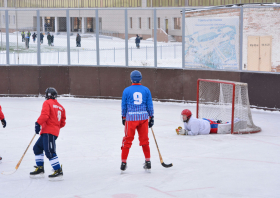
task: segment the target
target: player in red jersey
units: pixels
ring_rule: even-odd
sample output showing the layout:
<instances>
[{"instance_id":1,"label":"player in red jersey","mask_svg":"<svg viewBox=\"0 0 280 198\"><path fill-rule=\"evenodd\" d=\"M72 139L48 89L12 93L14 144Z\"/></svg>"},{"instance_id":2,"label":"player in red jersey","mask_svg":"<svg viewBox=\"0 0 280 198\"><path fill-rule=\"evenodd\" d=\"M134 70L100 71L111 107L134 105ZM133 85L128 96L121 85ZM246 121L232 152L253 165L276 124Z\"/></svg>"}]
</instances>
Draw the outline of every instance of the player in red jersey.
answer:
<instances>
[{"instance_id":1,"label":"player in red jersey","mask_svg":"<svg viewBox=\"0 0 280 198\"><path fill-rule=\"evenodd\" d=\"M6 126L6 121L3 113L2 110L1 105L0 108L0 119L4 129ZM0 164L2 160L2 159L1 155L0 158Z\"/></svg>"},{"instance_id":2,"label":"player in red jersey","mask_svg":"<svg viewBox=\"0 0 280 198\"><path fill-rule=\"evenodd\" d=\"M46 96L45 95L46 100L43 104L43 107L40 116L35 124L35 131L38 135L41 130L40 136L33 148L34 153L37 166L35 166L35 171L30 173L30 178L40 177L44 177L44 159L43 150L46 156L49 160L55 172L48 177L51 179L62 178L63 174L62 167L59 162L56 152L56 140L59 135L60 129L65 126L66 122L66 115L65 110L62 105L58 103L56 99L57 97L57 92L54 88L50 87L45 90Z\"/></svg>"}]
</instances>

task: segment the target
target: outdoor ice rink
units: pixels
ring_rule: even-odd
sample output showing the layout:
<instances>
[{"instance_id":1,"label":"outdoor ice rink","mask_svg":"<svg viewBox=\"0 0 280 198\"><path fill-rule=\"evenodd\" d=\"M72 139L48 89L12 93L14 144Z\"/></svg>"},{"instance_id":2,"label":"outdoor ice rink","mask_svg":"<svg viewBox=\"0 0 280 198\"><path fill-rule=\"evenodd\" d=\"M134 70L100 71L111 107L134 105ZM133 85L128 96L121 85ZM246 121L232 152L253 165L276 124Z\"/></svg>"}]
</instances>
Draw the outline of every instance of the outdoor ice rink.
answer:
<instances>
[{"instance_id":1,"label":"outdoor ice rink","mask_svg":"<svg viewBox=\"0 0 280 198\"><path fill-rule=\"evenodd\" d=\"M160 198L164 197L217 198L233 197L272 198L280 197L280 113L252 109L253 120L256 125L262 127L262 132L254 134L242 135L231 135L179 136L175 133L175 128L183 125L180 121L180 114L183 108L188 108L195 114L195 104L172 103L154 102L155 116L155 124L153 128L165 163L173 163L173 168L165 168L161 166L155 144L151 132L149 134L150 140L152 169L150 174L143 170L144 156L136 134L128 159L128 168L124 174L120 174L121 145L124 134L124 128L121 122L121 100L81 99L64 97L57 100L66 108L66 126L61 131L57 143L57 152L60 162L63 166L64 181L50 182L47 177L51 173L51 166L45 156L45 179L29 179L29 172L34 171L35 160L32 148L35 141L31 145L17 172L12 175L0 175L0 198L7 198L51 198L93 198ZM40 114L44 98L2 98L0 103L8 124L5 129L0 128L0 154L3 158L0 171L13 171L34 134L34 124Z\"/></svg>"}]
</instances>

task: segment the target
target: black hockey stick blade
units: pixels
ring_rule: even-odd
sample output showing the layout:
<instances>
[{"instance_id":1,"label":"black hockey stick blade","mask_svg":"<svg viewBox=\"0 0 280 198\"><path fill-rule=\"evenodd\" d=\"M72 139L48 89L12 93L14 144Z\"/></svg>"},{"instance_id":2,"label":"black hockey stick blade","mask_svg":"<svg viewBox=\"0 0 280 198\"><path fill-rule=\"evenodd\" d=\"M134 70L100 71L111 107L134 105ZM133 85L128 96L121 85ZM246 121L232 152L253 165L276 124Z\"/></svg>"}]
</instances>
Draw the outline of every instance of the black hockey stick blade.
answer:
<instances>
[{"instance_id":1,"label":"black hockey stick blade","mask_svg":"<svg viewBox=\"0 0 280 198\"><path fill-rule=\"evenodd\" d=\"M164 162L162 163L161 163L163 167L168 168L173 166L172 162L171 164L165 164Z\"/></svg>"}]
</instances>

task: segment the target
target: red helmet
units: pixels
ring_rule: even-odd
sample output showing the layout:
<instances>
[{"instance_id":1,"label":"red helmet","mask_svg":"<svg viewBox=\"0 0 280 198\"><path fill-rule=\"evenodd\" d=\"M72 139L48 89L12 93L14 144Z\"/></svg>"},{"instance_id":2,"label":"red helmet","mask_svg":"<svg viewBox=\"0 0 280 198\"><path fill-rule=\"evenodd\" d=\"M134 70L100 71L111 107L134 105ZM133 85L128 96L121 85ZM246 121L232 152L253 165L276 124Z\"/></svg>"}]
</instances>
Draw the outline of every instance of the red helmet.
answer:
<instances>
[{"instance_id":1,"label":"red helmet","mask_svg":"<svg viewBox=\"0 0 280 198\"><path fill-rule=\"evenodd\" d=\"M183 121L187 121L183 119L183 115L186 115L187 116L187 120L192 116L192 112L188 109L184 109L181 113L182 119Z\"/></svg>"}]
</instances>

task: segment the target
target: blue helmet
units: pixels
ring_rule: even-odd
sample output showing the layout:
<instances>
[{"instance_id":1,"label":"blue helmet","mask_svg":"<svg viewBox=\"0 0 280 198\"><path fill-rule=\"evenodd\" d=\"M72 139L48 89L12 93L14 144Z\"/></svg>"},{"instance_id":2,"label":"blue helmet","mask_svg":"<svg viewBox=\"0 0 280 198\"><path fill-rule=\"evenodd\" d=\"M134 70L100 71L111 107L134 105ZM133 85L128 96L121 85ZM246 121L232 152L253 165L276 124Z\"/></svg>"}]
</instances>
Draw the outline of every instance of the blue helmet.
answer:
<instances>
[{"instance_id":1,"label":"blue helmet","mask_svg":"<svg viewBox=\"0 0 280 198\"><path fill-rule=\"evenodd\" d=\"M142 79L142 75L140 71L136 70L132 71L130 75L131 81L133 83L140 83Z\"/></svg>"}]
</instances>

